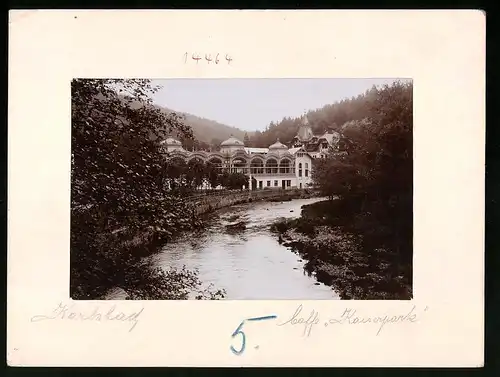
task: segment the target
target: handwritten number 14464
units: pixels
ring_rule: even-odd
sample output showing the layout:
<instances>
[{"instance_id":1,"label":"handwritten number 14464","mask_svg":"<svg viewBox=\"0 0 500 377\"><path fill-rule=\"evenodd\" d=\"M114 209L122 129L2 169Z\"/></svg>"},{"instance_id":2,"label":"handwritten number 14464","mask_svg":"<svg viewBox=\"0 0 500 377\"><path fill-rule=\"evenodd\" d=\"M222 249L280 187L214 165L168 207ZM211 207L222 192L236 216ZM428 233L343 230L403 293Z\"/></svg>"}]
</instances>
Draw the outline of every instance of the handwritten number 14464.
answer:
<instances>
[{"instance_id":1,"label":"handwritten number 14464","mask_svg":"<svg viewBox=\"0 0 500 377\"><path fill-rule=\"evenodd\" d=\"M205 61L209 64L213 62L213 63L218 64L223 60L227 61L227 64L230 64L233 59L227 54L226 53L224 57L222 57L220 53L214 54L215 55L210 54L206 54L203 56L199 54L195 53L194 53L190 55L186 52L184 55L185 64L186 63L191 60L196 61L197 65L200 61Z\"/></svg>"}]
</instances>

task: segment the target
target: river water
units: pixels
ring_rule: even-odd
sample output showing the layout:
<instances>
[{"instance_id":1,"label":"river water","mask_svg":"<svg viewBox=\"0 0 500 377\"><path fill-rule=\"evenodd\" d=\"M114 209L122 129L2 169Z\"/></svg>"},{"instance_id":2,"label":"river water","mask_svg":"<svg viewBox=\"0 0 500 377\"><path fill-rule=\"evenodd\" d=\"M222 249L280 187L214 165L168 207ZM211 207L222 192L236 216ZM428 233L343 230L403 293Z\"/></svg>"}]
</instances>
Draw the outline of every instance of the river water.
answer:
<instances>
[{"instance_id":1,"label":"river water","mask_svg":"<svg viewBox=\"0 0 500 377\"><path fill-rule=\"evenodd\" d=\"M279 217L291 218L300 216L302 205L309 204L322 199L299 199L280 203L261 202L244 204L223 209L209 215L207 226L202 230L184 235L173 242L168 243L157 257L158 264L166 268L173 267L180 268L184 266L191 270L198 270L200 279L206 287L211 283L215 289L226 289L226 299L232 300L255 299L339 299L338 295L329 287L317 282L313 276L308 276L303 269L305 262L285 247L279 244L276 235L269 232L270 225ZM246 228L241 230L229 230L226 225L240 221L246 222Z\"/></svg>"}]
</instances>

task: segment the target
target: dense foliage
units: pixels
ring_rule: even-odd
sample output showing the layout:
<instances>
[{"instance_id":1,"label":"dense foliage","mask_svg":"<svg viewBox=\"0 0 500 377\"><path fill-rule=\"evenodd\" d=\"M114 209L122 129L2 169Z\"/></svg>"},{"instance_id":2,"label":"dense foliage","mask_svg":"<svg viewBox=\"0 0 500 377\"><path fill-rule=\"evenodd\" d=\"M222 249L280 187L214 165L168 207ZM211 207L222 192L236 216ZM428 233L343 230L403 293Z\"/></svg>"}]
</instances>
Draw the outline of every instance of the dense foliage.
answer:
<instances>
[{"instance_id":1,"label":"dense foliage","mask_svg":"<svg viewBox=\"0 0 500 377\"><path fill-rule=\"evenodd\" d=\"M71 255L71 297L75 299L97 299L106 294L110 288L120 287L130 295L153 299L168 298L184 298L186 290L198 284L195 273L188 271L164 271L158 268L146 257L157 241L165 241L178 231L191 228L196 222L192 210L179 196L165 190L169 175L166 163L158 144L168 134L175 133L184 138L192 138L192 132L175 113L168 114L152 105L150 97L158 88L152 87L149 80L110 80L78 79L71 82L72 114L71 235L70 251Z\"/></svg>"},{"instance_id":2,"label":"dense foliage","mask_svg":"<svg viewBox=\"0 0 500 377\"><path fill-rule=\"evenodd\" d=\"M342 137L339 149L331 150L328 158L315 160L312 175L314 185L331 200L304 207L301 219L279 222L272 228L279 233L305 257L309 260L307 267L325 282L335 285L343 298L366 299L394 298L402 299L411 297L413 242L413 160L412 137L413 86L409 83L397 82L390 86L372 89L364 95L350 101L344 101L340 108L331 107L341 126ZM356 109L351 114L347 109Z\"/></svg>"},{"instance_id":3,"label":"dense foliage","mask_svg":"<svg viewBox=\"0 0 500 377\"><path fill-rule=\"evenodd\" d=\"M235 172L222 171L215 165L197 158L192 159L187 162L183 158L174 157L168 159L166 164L167 178L167 184L170 191L175 193L186 194L192 193L200 188L211 189L219 188L230 189L237 189L248 188L249 184L249 177L243 173Z\"/></svg>"},{"instance_id":4,"label":"dense foliage","mask_svg":"<svg viewBox=\"0 0 500 377\"><path fill-rule=\"evenodd\" d=\"M377 95L378 90L375 86L363 93L350 99L344 99L335 103L327 105L319 109L308 111L307 116L312 129L313 133L320 134L330 130L342 132L342 126L349 122L361 121L370 116L370 104ZM263 132L257 131L250 136L249 141L251 147L267 147L272 144L278 139L283 143L288 145L296 135L302 120L299 118L284 117L280 122L271 122Z\"/></svg>"},{"instance_id":5,"label":"dense foliage","mask_svg":"<svg viewBox=\"0 0 500 377\"><path fill-rule=\"evenodd\" d=\"M374 237L365 237L371 248L379 246L387 246L401 257L404 262L411 262L412 255L413 185L413 170L412 127L413 123L412 84L397 83L373 91L366 103L365 118L362 124L353 123L343 129L343 134L350 142L345 154L333 154L328 159L316 161L312 176L314 181L326 196L338 196L346 214L353 213L357 215L354 224L363 227L373 227L371 233L375 233Z\"/></svg>"}]
</instances>

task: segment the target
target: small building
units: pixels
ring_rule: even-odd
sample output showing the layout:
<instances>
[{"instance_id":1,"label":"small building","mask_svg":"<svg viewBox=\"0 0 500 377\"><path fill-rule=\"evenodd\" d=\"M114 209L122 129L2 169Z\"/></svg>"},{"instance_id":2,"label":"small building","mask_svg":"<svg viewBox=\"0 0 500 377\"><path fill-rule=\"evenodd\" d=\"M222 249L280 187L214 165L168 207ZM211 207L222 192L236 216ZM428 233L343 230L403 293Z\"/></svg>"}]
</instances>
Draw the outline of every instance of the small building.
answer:
<instances>
[{"instance_id":1,"label":"small building","mask_svg":"<svg viewBox=\"0 0 500 377\"><path fill-rule=\"evenodd\" d=\"M318 135L314 135L307 116L305 115L303 118L297 134L292 141L292 147L302 147L314 158L325 158L328 154L331 148L335 149L338 145L342 135L339 132L330 130Z\"/></svg>"}]
</instances>

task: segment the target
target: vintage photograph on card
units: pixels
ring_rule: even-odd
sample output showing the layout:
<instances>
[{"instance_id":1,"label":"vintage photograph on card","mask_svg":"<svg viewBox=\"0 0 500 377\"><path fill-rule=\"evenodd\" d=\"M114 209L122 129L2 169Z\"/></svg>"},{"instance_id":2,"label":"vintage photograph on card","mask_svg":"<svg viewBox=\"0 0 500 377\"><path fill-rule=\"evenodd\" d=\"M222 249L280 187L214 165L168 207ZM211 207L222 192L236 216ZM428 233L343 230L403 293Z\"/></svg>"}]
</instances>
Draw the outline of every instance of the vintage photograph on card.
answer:
<instances>
[{"instance_id":1,"label":"vintage photograph on card","mask_svg":"<svg viewBox=\"0 0 500 377\"><path fill-rule=\"evenodd\" d=\"M128 299L139 300L225 299L230 300L268 299L333 300L408 300L412 298L413 224L413 85L411 79L138 79L130 80L78 78L71 82L72 131L71 140L71 203L70 296L76 300Z\"/></svg>"}]
</instances>

